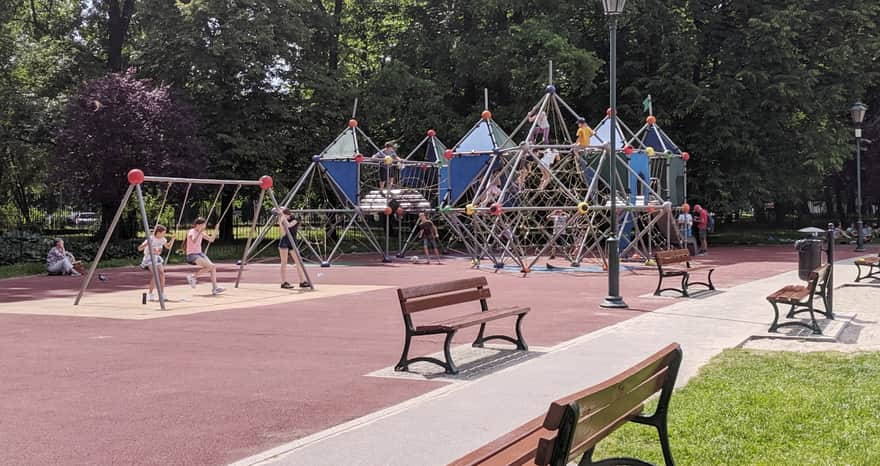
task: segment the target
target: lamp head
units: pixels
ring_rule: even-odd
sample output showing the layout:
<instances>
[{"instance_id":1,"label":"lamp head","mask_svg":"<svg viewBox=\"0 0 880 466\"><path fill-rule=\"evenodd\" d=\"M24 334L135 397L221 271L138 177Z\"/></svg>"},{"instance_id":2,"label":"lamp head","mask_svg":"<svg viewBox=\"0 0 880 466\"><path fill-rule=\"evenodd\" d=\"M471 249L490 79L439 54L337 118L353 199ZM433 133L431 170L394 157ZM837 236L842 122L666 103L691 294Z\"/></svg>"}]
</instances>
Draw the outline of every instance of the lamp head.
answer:
<instances>
[{"instance_id":1,"label":"lamp head","mask_svg":"<svg viewBox=\"0 0 880 466\"><path fill-rule=\"evenodd\" d=\"M864 103L858 102L853 104L850 110L851 116L854 124L859 125L863 123L866 112L868 108Z\"/></svg>"},{"instance_id":2,"label":"lamp head","mask_svg":"<svg viewBox=\"0 0 880 466\"><path fill-rule=\"evenodd\" d=\"M602 0L604 12L606 16L614 16L622 14L625 2L625 0Z\"/></svg>"}]
</instances>

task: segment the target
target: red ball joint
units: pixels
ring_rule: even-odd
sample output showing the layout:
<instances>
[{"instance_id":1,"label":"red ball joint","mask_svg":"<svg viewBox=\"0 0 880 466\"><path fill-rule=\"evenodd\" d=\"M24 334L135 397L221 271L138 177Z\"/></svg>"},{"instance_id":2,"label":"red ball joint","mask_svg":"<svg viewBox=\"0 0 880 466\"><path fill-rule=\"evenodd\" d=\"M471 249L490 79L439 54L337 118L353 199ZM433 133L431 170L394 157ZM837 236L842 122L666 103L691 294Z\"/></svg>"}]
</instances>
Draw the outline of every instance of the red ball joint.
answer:
<instances>
[{"instance_id":1,"label":"red ball joint","mask_svg":"<svg viewBox=\"0 0 880 466\"><path fill-rule=\"evenodd\" d=\"M355 129L358 125L358 121L355 119L351 119L348 123L349 128Z\"/></svg>"},{"instance_id":2,"label":"red ball joint","mask_svg":"<svg viewBox=\"0 0 880 466\"><path fill-rule=\"evenodd\" d=\"M267 175L263 176L259 179L261 189L266 190L271 189L273 186L273 180L270 176Z\"/></svg>"},{"instance_id":3,"label":"red ball joint","mask_svg":"<svg viewBox=\"0 0 880 466\"><path fill-rule=\"evenodd\" d=\"M404 212L404 210L402 207L398 207L396 211L396 213L398 217L403 216Z\"/></svg>"},{"instance_id":4,"label":"red ball joint","mask_svg":"<svg viewBox=\"0 0 880 466\"><path fill-rule=\"evenodd\" d=\"M686 162L690 159L690 154L687 152L683 152L681 155L682 160Z\"/></svg>"},{"instance_id":5,"label":"red ball joint","mask_svg":"<svg viewBox=\"0 0 880 466\"><path fill-rule=\"evenodd\" d=\"M363 162L364 158L363 154L357 153L354 157L354 161L359 164Z\"/></svg>"},{"instance_id":6,"label":"red ball joint","mask_svg":"<svg viewBox=\"0 0 880 466\"><path fill-rule=\"evenodd\" d=\"M448 149L444 152L444 156L446 160L450 160L453 158L454 154L453 150L449 149Z\"/></svg>"},{"instance_id":7,"label":"red ball joint","mask_svg":"<svg viewBox=\"0 0 880 466\"><path fill-rule=\"evenodd\" d=\"M627 155L632 155L634 151L633 147L628 145L624 147L624 153Z\"/></svg>"},{"instance_id":8,"label":"red ball joint","mask_svg":"<svg viewBox=\"0 0 880 466\"><path fill-rule=\"evenodd\" d=\"M144 182L145 176L142 170L138 169L133 169L128 172L127 176L128 182L132 185L139 185Z\"/></svg>"},{"instance_id":9,"label":"red ball joint","mask_svg":"<svg viewBox=\"0 0 880 466\"><path fill-rule=\"evenodd\" d=\"M436 135L436 131L433 129L429 129L427 132L427 136L431 138L435 137Z\"/></svg>"},{"instance_id":10,"label":"red ball joint","mask_svg":"<svg viewBox=\"0 0 880 466\"><path fill-rule=\"evenodd\" d=\"M608 108L606 111L606 116L611 116L612 112L611 108Z\"/></svg>"},{"instance_id":11,"label":"red ball joint","mask_svg":"<svg viewBox=\"0 0 880 466\"><path fill-rule=\"evenodd\" d=\"M391 215L393 211L391 207L385 207L384 212L386 216Z\"/></svg>"},{"instance_id":12,"label":"red ball joint","mask_svg":"<svg viewBox=\"0 0 880 466\"><path fill-rule=\"evenodd\" d=\"M502 214L502 206L501 204L496 202L492 204L490 208L490 212L492 215L499 216Z\"/></svg>"},{"instance_id":13,"label":"red ball joint","mask_svg":"<svg viewBox=\"0 0 880 466\"><path fill-rule=\"evenodd\" d=\"M485 120L490 120L492 117L492 113L488 110L484 110L481 114L482 119Z\"/></svg>"}]
</instances>

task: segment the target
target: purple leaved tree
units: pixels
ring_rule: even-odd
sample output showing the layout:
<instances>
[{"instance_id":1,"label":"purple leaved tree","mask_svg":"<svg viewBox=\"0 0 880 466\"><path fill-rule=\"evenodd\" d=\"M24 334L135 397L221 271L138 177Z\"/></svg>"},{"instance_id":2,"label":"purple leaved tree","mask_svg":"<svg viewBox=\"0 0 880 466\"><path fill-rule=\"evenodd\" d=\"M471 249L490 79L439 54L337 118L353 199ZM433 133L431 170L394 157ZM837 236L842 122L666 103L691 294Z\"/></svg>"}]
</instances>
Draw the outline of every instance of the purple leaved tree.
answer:
<instances>
[{"instance_id":1,"label":"purple leaved tree","mask_svg":"<svg viewBox=\"0 0 880 466\"><path fill-rule=\"evenodd\" d=\"M195 115L189 106L172 95L168 86L137 78L133 69L118 73L112 73L84 84L67 106L65 123L56 140L54 179L86 202L101 204L102 223L99 235L105 232L127 186L126 173L132 168L141 168L147 174L165 176L197 176L205 172L205 147L198 134L198 125Z\"/></svg>"}]
</instances>

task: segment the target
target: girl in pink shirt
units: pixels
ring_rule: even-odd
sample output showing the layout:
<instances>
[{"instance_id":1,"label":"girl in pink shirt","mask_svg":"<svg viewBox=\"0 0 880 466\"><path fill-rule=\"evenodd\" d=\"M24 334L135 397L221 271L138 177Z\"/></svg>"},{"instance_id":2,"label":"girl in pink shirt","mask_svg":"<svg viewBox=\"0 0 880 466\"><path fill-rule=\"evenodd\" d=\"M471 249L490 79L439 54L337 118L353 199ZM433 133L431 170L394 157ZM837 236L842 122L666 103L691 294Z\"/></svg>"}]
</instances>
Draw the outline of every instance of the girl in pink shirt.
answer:
<instances>
[{"instance_id":1,"label":"girl in pink shirt","mask_svg":"<svg viewBox=\"0 0 880 466\"><path fill-rule=\"evenodd\" d=\"M206 234L207 222L205 218L198 217L194 222L193 227L187 232L186 243L186 261L190 264L201 267L195 273L187 276L187 280L192 288L196 288L198 275L205 272L209 273L212 281L212 294L216 295L225 291L225 289L218 286L216 278L216 266L202 251L202 240L207 241L212 244L216 239L215 235Z\"/></svg>"}]
</instances>

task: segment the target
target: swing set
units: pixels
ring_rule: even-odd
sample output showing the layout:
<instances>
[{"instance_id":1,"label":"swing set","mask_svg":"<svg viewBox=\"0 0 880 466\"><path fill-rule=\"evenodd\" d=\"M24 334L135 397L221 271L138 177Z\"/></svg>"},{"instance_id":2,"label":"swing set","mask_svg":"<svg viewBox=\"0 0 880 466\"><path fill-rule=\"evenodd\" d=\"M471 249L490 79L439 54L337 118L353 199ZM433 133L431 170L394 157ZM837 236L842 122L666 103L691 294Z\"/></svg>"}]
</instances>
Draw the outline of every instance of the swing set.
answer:
<instances>
[{"instance_id":1,"label":"swing set","mask_svg":"<svg viewBox=\"0 0 880 466\"><path fill-rule=\"evenodd\" d=\"M151 266L146 268L151 271L159 298L160 308L166 311L164 291L159 275L158 267L161 257L154 254L150 246L153 233L168 203L169 194L174 184L186 184L185 194L178 213L172 237L176 239L194 185L218 186L206 218L209 223L216 210L219 215L216 225L220 225L232 209L234 202L229 202L224 208L221 204L221 198L227 186L235 186L232 198L236 197L243 187L260 187L260 192L248 230L245 251L239 264L234 287L239 287L248 251L252 244L263 201L267 195L273 206L280 210L279 204L272 189L273 181L271 177L265 175L258 180L237 180L182 178L147 176L139 169L131 169L127 176L129 185L125 193L77 295L73 305L78 305L91 282L107 246L132 195L136 194L139 211L148 245L147 252ZM166 184L156 219L152 226L148 216L142 187L143 183L162 183ZM284 232L291 244L297 244L289 232ZM314 288L306 270L302 270L312 290ZM295 254L302 264L297 248L292 248L290 253ZM168 250L164 259L166 264L172 250ZM206 254L212 243L208 243L205 248ZM191 265L197 264L187 261Z\"/></svg>"}]
</instances>

